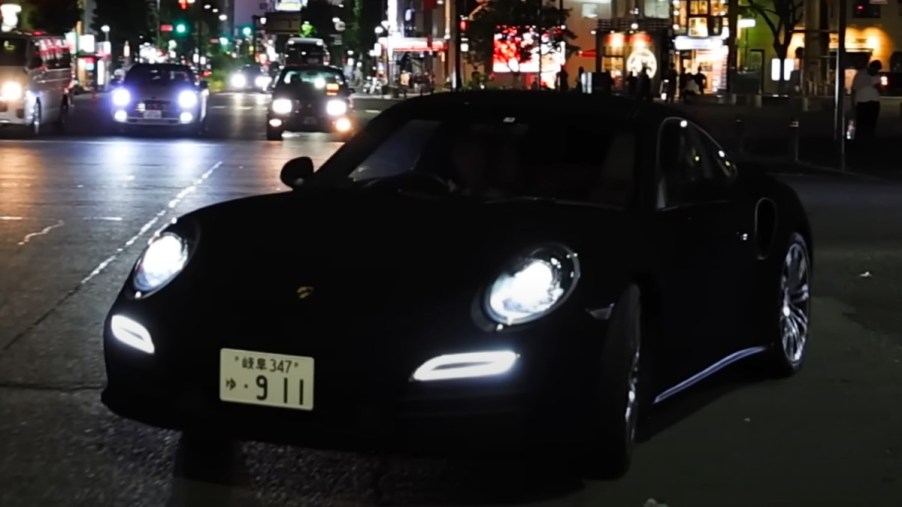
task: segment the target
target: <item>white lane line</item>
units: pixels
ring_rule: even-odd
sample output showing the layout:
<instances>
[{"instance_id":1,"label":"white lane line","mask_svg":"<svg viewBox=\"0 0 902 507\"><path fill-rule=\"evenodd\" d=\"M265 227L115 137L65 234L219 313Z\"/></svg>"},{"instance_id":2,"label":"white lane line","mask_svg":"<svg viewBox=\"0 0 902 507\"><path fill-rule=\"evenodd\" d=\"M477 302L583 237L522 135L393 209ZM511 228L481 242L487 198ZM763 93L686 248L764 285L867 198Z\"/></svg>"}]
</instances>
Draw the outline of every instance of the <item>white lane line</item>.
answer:
<instances>
[{"instance_id":1,"label":"white lane line","mask_svg":"<svg viewBox=\"0 0 902 507\"><path fill-rule=\"evenodd\" d=\"M197 190L198 186L207 180L218 168L222 166L223 161L217 162L198 178L190 185L184 189L162 209L158 212L146 223L142 226L136 234L129 239L111 255L102 261L89 275L82 279L79 285L84 285L100 274L113 262L118 258L120 254L135 243L162 219L170 210L174 208L190 194Z\"/></svg>"},{"instance_id":2,"label":"white lane line","mask_svg":"<svg viewBox=\"0 0 902 507\"><path fill-rule=\"evenodd\" d=\"M33 238L46 235L53 230L57 228L61 227L65 224L62 220L58 220L56 223L46 227L39 231L30 233L25 236L22 241L18 243L19 246L23 246L29 243Z\"/></svg>"},{"instance_id":3,"label":"white lane line","mask_svg":"<svg viewBox=\"0 0 902 507\"><path fill-rule=\"evenodd\" d=\"M0 221L18 221L25 220L25 217L17 216L0 216Z\"/></svg>"},{"instance_id":4,"label":"white lane line","mask_svg":"<svg viewBox=\"0 0 902 507\"><path fill-rule=\"evenodd\" d=\"M365 108L364 112L370 114L377 114L381 112L380 110L366 109Z\"/></svg>"},{"instance_id":5,"label":"white lane line","mask_svg":"<svg viewBox=\"0 0 902 507\"><path fill-rule=\"evenodd\" d=\"M87 221L121 221L124 219L121 217L113 217L102 216L98 217L85 217L84 220Z\"/></svg>"}]
</instances>

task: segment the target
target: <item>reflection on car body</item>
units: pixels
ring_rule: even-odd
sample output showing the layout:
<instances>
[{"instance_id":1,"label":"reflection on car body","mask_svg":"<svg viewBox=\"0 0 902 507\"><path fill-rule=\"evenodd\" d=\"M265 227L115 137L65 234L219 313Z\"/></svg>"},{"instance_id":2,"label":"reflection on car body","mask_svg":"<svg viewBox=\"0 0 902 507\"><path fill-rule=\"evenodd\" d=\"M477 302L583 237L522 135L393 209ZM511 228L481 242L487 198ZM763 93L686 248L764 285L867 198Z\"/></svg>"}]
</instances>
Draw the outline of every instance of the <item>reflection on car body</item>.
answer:
<instances>
[{"instance_id":1,"label":"reflection on car body","mask_svg":"<svg viewBox=\"0 0 902 507\"><path fill-rule=\"evenodd\" d=\"M496 448L533 454L547 448L563 453L588 476L618 476L628 469L640 415L725 366L755 355L766 374L789 375L800 369L807 345L812 251L810 225L794 191L770 177L739 169L709 135L674 109L622 99L523 92L467 92L412 99L381 113L316 172L309 157L287 162L281 178L293 191L218 204L184 216L151 241L109 312L103 334L108 382L102 400L115 413L151 424L226 438L254 439L327 448L413 453L481 452Z\"/></svg>"},{"instance_id":2,"label":"reflection on car body","mask_svg":"<svg viewBox=\"0 0 902 507\"><path fill-rule=\"evenodd\" d=\"M173 128L189 130L197 134L202 133L205 127L209 92L206 82L198 81L194 73L188 66L175 64L136 64L128 70L121 84L112 90L112 119L120 128L133 127Z\"/></svg>"},{"instance_id":3,"label":"reflection on car body","mask_svg":"<svg viewBox=\"0 0 902 507\"><path fill-rule=\"evenodd\" d=\"M268 140L280 140L285 131L309 131L328 132L346 135L352 131L354 123L352 114L353 104L350 96L353 91L348 85L340 69L326 66L287 66L282 69L274 85L272 93L272 101L268 110L266 131Z\"/></svg>"}]
</instances>

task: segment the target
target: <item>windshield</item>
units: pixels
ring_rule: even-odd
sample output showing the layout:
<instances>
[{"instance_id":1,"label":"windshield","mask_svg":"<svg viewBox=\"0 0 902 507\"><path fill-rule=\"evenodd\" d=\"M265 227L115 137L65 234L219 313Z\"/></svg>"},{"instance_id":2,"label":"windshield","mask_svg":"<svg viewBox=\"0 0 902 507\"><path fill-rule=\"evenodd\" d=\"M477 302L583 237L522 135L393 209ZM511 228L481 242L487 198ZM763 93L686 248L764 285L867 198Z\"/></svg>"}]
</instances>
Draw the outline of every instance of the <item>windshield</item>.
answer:
<instances>
[{"instance_id":1,"label":"windshield","mask_svg":"<svg viewBox=\"0 0 902 507\"><path fill-rule=\"evenodd\" d=\"M308 64L327 63L327 52L324 45L313 43L306 42L302 43L291 43L286 46L286 63L291 64Z\"/></svg>"},{"instance_id":2,"label":"windshield","mask_svg":"<svg viewBox=\"0 0 902 507\"><path fill-rule=\"evenodd\" d=\"M194 74L187 66L167 65L136 65L129 70L125 78L125 83L141 85L148 84L168 84L179 83L194 84Z\"/></svg>"},{"instance_id":3,"label":"windshield","mask_svg":"<svg viewBox=\"0 0 902 507\"><path fill-rule=\"evenodd\" d=\"M28 40L21 38L0 37L0 66L16 66L21 67L26 65L26 57Z\"/></svg>"},{"instance_id":4,"label":"windshield","mask_svg":"<svg viewBox=\"0 0 902 507\"><path fill-rule=\"evenodd\" d=\"M341 72L335 69L322 68L304 69L294 69L288 68L283 71L278 81L278 88L311 86L315 89L320 90L325 89L328 84L337 84L342 87L345 83L344 77Z\"/></svg>"},{"instance_id":5,"label":"windshield","mask_svg":"<svg viewBox=\"0 0 902 507\"><path fill-rule=\"evenodd\" d=\"M259 66L251 65L247 65L240 68L239 71L240 73L248 75L256 75L263 74L263 69Z\"/></svg>"},{"instance_id":6,"label":"windshield","mask_svg":"<svg viewBox=\"0 0 902 507\"><path fill-rule=\"evenodd\" d=\"M357 183L417 176L447 183L450 192L489 198L537 197L626 207L631 202L634 187L635 139L631 125L589 118L537 115L525 118L510 116L481 120L415 119L407 121L388 135L357 164L345 170L346 177Z\"/></svg>"}]
</instances>

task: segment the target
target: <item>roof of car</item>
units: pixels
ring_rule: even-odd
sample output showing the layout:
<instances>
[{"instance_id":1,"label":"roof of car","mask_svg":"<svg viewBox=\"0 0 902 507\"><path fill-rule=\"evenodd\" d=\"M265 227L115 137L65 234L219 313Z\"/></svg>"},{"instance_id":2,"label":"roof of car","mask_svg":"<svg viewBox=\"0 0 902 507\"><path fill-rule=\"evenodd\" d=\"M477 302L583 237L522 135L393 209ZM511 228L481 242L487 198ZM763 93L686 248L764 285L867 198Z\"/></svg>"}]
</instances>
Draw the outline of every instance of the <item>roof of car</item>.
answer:
<instances>
[{"instance_id":1,"label":"roof of car","mask_svg":"<svg viewBox=\"0 0 902 507\"><path fill-rule=\"evenodd\" d=\"M545 92L521 90L480 90L445 93L416 97L402 102L399 109L450 108L459 111L463 108L504 107L516 108L520 107L535 111L550 112L554 111L583 116L587 113L611 120L634 121L639 119L654 120L673 116L688 117L686 113L676 108L652 102L645 102L626 97L576 93Z\"/></svg>"},{"instance_id":2,"label":"roof of car","mask_svg":"<svg viewBox=\"0 0 902 507\"><path fill-rule=\"evenodd\" d=\"M333 66L329 65L313 64L289 64L282 67L282 70L326 70L338 72L343 72L340 68Z\"/></svg>"}]
</instances>

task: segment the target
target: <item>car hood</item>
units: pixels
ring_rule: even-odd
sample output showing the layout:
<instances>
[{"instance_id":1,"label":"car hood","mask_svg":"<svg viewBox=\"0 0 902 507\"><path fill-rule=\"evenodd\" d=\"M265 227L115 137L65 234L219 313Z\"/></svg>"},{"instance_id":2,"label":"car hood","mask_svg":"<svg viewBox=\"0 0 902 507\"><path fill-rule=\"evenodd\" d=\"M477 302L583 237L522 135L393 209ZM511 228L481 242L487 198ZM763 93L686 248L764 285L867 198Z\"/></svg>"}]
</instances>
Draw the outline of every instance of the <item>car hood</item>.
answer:
<instances>
[{"instance_id":1,"label":"car hood","mask_svg":"<svg viewBox=\"0 0 902 507\"><path fill-rule=\"evenodd\" d=\"M371 190L324 190L320 189L247 198L220 204L197 211L184 218L197 225L199 269L210 274L210 279L220 278L225 271L230 279L257 286L261 280L290 280L293 284L316 283L336 283L339 278L352 285L425 285L420 290L433 291L440 282L445 289L468 288L487 282L518 252L544 242L560 242L578 251L588 246L587 239L598 236L586 235L588 214L592 216L590 229L616 235L621 212L606 209L527 202L489 204L464 198L455 199L407 195Z\"/></svg>"},{"instance_id":2,"label":"car hood","mask_svg":"<svg viewBox=\"0 0 902 507\"><path fill-rule=\"evenodd\" d=\"M281 336L301 333L328 348L324 334L365 337L384 329L399 338L420 336L428 328L440 344L442 335L457 341L472 337L473 313L486 288L518 253L546 242L563 243L581 254L595 248L603 233L605 246L618 244L607 239L625 229L620 211L530 202L489 204L466 199L405 196L374 190L311 190L247 198L208 207L185 216L174 227L194 236L196 246L184 272L164 290L169 294L159 301L171 321L174 307L221 329L205 329L204 334ZM592 260L604 263L595 252Z\"/></svg>"}]
</instances>

